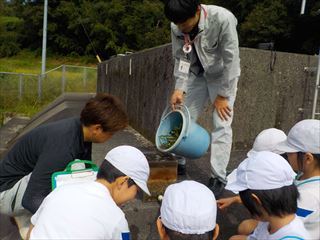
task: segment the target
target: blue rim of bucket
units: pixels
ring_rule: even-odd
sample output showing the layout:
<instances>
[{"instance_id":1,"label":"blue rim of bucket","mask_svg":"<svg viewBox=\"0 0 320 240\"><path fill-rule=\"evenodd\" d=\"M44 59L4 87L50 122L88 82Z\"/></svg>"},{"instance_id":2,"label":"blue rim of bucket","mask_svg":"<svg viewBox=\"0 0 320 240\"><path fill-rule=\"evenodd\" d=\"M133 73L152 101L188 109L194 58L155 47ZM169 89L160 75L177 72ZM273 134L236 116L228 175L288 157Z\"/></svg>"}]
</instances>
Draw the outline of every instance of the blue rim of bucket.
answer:
<instances>
[{"instance_id":1,"label":"blue rim of bucket","mask_svg":"<svg viewBox=\"0 0 320 240\"><path fill-rule=\"evenodd\" d=\"M170 152L177 147L177 146L185 136L186 128L186 118L181 110L174 110L165 115L161 121L165 120L169 115L175 112L177 112L181 115L182 119L182 128L179 136L175 142L170 148L166 148L166 149L160 147L161 145L159 144L159 150L163 152ZM158 137L158 133L157 135L156 133L157 137L156 141L159 142Z\"/></svg>"}]
</instances>

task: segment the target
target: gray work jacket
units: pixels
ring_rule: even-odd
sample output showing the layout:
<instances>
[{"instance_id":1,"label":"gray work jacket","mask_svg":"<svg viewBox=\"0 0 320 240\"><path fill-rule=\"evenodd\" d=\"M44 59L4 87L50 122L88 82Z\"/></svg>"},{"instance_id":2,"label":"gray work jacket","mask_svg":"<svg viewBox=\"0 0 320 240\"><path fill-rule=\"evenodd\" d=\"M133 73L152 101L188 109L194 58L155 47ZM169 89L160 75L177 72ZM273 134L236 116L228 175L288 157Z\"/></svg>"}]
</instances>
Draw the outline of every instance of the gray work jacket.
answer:
<instances>
[{"instance_id":1,"label":"gray work jacket","mask_svg":"<svg viewBox=\"0 0 320 240\"><path fill-rule=\"evenodd\" d=\"M188 88L197 77L197 72L199 72L199 67L197 63L197 54L204 70L204 75L209 82L212 81L217 86L219 86L218 94L225 97L232 95L235 91L237 80L240 75L240 69L239 48L238 37L236 28L237 24L237 20L231 12L224 8L212 5L201 5L201 10L200 19L198 24L199 32L194 41L195 53L193 48L191 52L188 54L188 58L191 62L189 77L185 79L179 75L178 68L180 59L186 56L182 49L184 44L184 35L173 22L171 25L171 32L173 56L175 61L174 71L174 75L176 82L175 88L187 92Z\"/></svg>"}]
</instances>

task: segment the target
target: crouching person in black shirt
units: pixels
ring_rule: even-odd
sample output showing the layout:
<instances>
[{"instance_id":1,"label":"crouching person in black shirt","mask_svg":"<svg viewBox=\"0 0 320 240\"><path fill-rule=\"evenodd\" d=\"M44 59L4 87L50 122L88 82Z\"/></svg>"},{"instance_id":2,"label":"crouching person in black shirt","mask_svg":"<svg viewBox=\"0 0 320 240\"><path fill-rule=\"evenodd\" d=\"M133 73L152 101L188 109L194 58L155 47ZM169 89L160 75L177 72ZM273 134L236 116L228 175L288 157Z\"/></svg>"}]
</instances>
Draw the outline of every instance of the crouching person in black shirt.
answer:
<instances>
[{"instance_id":1,"label":"crouching person in black shirt","mask_svg":"<svg viewBox=\"0 0 320 240\"><path fill-rule=\"evenodd\" d=\"M127 115L120 101L116 98L103 92L88 101L81 113L80 117L70 118L40 126L29 132L20 139L0 162L0 213L15 217L17 223L23 239L30 224L30 216L36 212L43 200L51 192L51 177L52 173L64 170L68 163L76 159L80 159L91 160L91 153L92 143L102 143L111 138L114 133L125 128L128 123Z\"/></svg>"}]
</instances>

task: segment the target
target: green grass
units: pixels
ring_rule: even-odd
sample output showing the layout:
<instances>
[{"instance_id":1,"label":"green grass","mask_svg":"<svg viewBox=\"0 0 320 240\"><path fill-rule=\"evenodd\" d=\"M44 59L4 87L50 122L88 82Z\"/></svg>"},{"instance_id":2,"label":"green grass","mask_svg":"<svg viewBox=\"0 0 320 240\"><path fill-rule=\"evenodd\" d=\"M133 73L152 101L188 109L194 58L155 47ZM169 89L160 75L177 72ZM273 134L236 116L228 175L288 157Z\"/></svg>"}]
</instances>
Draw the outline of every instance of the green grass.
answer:
<instances>
[{"instance_id":1,"label":"green grass","mask_svg":"<svg viewBox=\"0 0 320 240\"><path fill-rule=\"evenodd\" d=\"M35 53L25 50L19 53L18 55L11 57L0 58L0 72L7 72L26 73L39 74L41 71L41 57ZM93 57L78 57L56 56L52 56L48 55L46 61L46 71L47 71L63 64L74 65L94 67L98 66L97 65L97 60Z\"/></svg>"},{"instance_id":2,"label":"green grass","mask_svg":"<svg viewBox=\"0 0 320 240\"><path fill-rule=\"evenodd\" d=\"M3 26L8 24L9 23L18 23L22 22L22 20L16 17L8 16L0 16L0 25L2 25Z\"/></svg>"},{"instance_id":3,"label":"green grass","mask_svg":"<svg viewBox=\"0 0 320 240\"><path fill-rule=\"evenodd\" d=\"M11 116L17 114L31 117L52 101L62 93L63 79L65 79L65 85L64 92L94 92L96 89L96 70L93 69L73 68L66 67L66 71L63 73L62 68L52 72L48 73L44 79L42 79L41 90L41 99L38 98L38 76L23 76L22 85L21 84L22 90L21 95L19 89L20 83L20 79L18 75L14 75L0 74L0 126L7 115ZM25 51L16 56L8 58L0 58L0 72L9 72L33 74L39 74L41 67L41 57L27 51ZM97 65L93 63L95 59L63 57L56 56L47 58L47 70L55 68L63 64L70 65L74 65L91 67L95 67Z\"/></svg>"}]
</instances>

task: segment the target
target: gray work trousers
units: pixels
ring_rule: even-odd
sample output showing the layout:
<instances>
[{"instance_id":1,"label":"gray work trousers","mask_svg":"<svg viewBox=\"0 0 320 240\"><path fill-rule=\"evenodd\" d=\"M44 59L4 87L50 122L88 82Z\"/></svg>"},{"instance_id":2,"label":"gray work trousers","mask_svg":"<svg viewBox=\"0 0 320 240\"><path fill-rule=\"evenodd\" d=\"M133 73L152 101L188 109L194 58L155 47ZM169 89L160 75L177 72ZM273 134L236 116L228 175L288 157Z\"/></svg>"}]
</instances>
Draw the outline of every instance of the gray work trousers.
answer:
<instances>
[{"instance_id":1,"label":"gray work trousers","mask_svg":"<svg viewBox=\"0 0 320 240\"><path fill-rule=\"evenodd\" d=\"M11 216L15 216L19 215L24 214L26 210L22 207L22 199L29 181L31 174L27 175L22 178L10 189L0 192L0 213Z\"/></svg>"},{"instance_id":2,"label":"gray work trousers","mask_svg":"<svg viewBox=\"0 0 320 240\"><path fill-rule=\"evenodd\" d=\"M213 115L213 130L211 134L211 154L210 158L211 168L211 177L216 178L225 183L227 182L226 177L226 170L230 157L232 142L232 130L231 125L233 118L233 109L231 113L231 117L227 121L220 119L216 110L214 108ZM205 76L201 75L196 78L189 87L186 94L184 103L188 108L190 112L192 119L196 120L203 111L206 103L210 100L211 106L213 104L217 96L220 85L212 81L208 81ZM232 110L236 96L238 77L232 81L234 90L228 99L229 106Z\"/></svg>"},{"instance_id":3,"label":"gray work trousers","mask_svg":"<svg viewBox=\"0 0 320 240\"><path fill-rule=\"evenodd\" d=\"M30 219L32 214L22 206L22 199L29 181L31 174L30 174L20 179L11 189L0 192L0 213L6 215L10 216L14 218L18 226L20 235L21 235L22 239L25 239L30 225Z\"/></svg>"}]
</instances>

